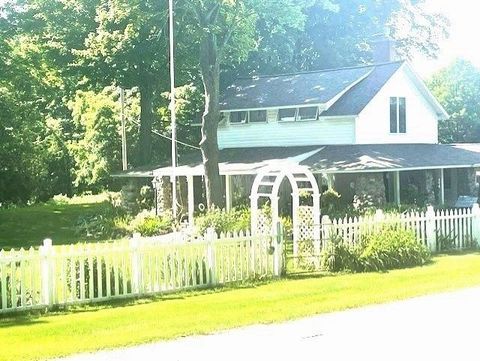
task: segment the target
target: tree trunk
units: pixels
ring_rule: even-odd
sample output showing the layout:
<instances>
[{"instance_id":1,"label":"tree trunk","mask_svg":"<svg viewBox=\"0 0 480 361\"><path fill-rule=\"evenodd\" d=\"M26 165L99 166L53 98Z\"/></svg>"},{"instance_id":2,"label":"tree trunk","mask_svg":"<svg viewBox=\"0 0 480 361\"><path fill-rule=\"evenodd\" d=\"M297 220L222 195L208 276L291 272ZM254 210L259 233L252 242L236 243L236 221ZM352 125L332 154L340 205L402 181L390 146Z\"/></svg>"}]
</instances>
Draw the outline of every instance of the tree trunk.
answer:
<instances>
[{"instance_id":1,"label":"tree trunk","mask_svg":"<svg viewBox=\"0 0 480 361\"><path fill-rule=\"evenodd\" d=\"M147 165L151 163L152 159L152 129L154 116L153 109L153 100L154 94L153 87L150 82L144 80L143 84L140 87L140 119L139 142L138 165Z\"/></svg>"},{"instance_id":2,"label":"tree trunk","mask_svg":"<svg viewBox=\"0 0 480 361\"><path fill-rule=\"evenodd\" d=\"M217 47L215 35L208 33L203 38L200 45L200 66L205 95L205 109L202 118L202 138L200 143L205 173L205 182L207 206L210 210L213 206L222 207L223 203L223 187L218 165L219 155L217 136L218 123L220 118L219 97L220 64L217 55Z\"/></svg>"}]
</instances>

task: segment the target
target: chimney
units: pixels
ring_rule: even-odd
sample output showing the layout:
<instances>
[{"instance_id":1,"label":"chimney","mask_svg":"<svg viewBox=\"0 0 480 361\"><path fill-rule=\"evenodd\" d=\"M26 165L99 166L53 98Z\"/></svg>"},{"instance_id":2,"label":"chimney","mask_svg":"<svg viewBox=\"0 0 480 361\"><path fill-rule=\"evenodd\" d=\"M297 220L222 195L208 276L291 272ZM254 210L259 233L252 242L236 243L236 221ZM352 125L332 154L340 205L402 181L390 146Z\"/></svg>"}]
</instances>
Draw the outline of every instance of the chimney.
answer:
<instances>
[{"instance_id":1,"label":"chimney","mask_svg":"<svg viewBox=\"0 0 480 361\"><path fill-rule=\"evenodd\" d=\"M377 40L372 41L372 49L373 61L375 64L380 63L393 62L402 60L401 56L398 52L396 46L396 41L385 37Z\"/></svg>"}]
</instances>

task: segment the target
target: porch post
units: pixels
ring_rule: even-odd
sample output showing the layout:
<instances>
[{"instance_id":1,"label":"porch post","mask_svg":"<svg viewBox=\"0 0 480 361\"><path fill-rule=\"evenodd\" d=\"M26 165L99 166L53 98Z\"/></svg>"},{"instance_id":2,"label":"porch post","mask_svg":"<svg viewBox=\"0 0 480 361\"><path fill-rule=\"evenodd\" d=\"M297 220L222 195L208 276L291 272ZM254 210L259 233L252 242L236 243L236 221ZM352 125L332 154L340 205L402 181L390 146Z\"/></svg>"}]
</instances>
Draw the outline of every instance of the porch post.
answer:
<instances>
[{"instance_id":1,"label":"porch post","mask_svg":"<svg viewBox=\"0 0 480 361\"><path fill-rule=\"evenodd\" d=\"M188 202L188 221L190 226L194 226L194 206L195 208L194 201L194 190L193 179L194 179L192 175L188 175L187 177L188 199L187 204Z\"/></svg>"},{"instance_id":2,"label":"porch post","mask_svg":"<svg viewBox=\"0 0 480 361\"><path fill-rule=\"evenodd\" d=\"M225 180L226 200L226 210L229 211L232 209L232 200L233 196L232 183L231 175L225 175Z\"/></svg>"},{"instance_id":3,"label":"porch post","mask_svg":"<svg viewBox=\"0 0 480 361\"><path fill-rule=\"evenodd\" d=\"M334 187L334 174L329 173L325 176L327 176L327 185L329 189L333 189Z\"/></svg>"},{"instance_id":4,"label":"porch post","mask_svg":"<svg viewBox=\"0 0 480 361\"><path fill-rule=\"evenodd\" d=\"M444 174L444 170L442 167L440 170L440 187L439 202L442 207L445 203L445 193Z\"/></svg>"},{"instance_id":5,"label":"porch post","mask_svg":"<svg viewBox=\"0 0 480 361\"><path fill-rule=\"evenodd\" d=\"M395 171L394 174L394 197L396 205L400 206L401 201L400 196L400 173L399 171Z\"/></svg>"}]
</instances>

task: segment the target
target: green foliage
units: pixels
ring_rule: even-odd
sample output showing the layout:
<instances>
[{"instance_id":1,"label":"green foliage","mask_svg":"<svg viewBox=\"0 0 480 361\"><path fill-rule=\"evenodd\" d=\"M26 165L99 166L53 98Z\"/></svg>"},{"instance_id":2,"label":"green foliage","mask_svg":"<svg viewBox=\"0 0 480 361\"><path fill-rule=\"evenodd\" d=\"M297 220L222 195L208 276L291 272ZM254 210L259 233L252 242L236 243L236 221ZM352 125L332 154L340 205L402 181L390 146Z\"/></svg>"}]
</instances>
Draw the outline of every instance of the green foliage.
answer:
<instances>
[{"instance_id":1,"label":"green foliage","mask_svg":"<svg viewBox=\"0 0 480 361\"><path fill-rule=\"evenodd\" d=\"M91 91L78 91L73 101L69 103L75 127L74 135L69 147L75 161L74 178L74 184L79 193L87 190L100 191L112 184L111 172L121 170L121 134L119 118L120 116L119 105L117 100L118 96L115 88L106 88L99 93ZM128 134L133 131L130 125Z\"/></svg>"},{"instance_id":2,"label":"green foliage","mask_svg":"<svg viewBox=\"0 0 480 361\"><path fill-rule=\"evenodd\" d=\"M434 74L428 83L430 89L445 109L449 115L448 119L439 120L439 140L443 143L468 142L476 142L480 141L480 104L478 101L478 94L480 90L480 70L471 63L464 60L457 60L448 67Z\"/></svg>"},{"instance_id":3,"label":"green foliage","mask_svg":"<svg viewBox=\"0 0 480 361\"><path fill-rule=\"evenodd\" d=\"M385 226L380 230L371 234L367 235L363 241L365 245L360 257L361 262L365 271L383 271L391 269L403 268L424 265L430 258L430 254L424 245L417 241L416 237L413 231L403 229L401 226L389 225L391 226Z\"/></svg>"},{"instance_id":4,"label":"green foliage","mask_svg":"<svg viewBox=\"0 0 480 361\"><path fill-rule=\"evenodd\" d=\"M321 213L325 215L329 215L330 217L334 217L340 210L342 206L340 201L342 196L332 188L329 188L321 194L320 205L321 203Z\"/></svg>"},{"instance_id":5,"label":"green foliage","mask_svg":"<svg viewBox=\"0 0 480 361\"><path fill-rule=\"evenodd\" d=\"M333 236L328 242L322 251L320 257L320 265L323 270L330 272L356 272L362 270L362 265L360 259L361 247L346 244L342 239L337 236Z\"/></svg>"},{"instance_id":6,"label":"green foliage","mask_svg":"<svg viewBox=\"0 0 480 361\"><path fill-rule=\"evenodd\" d=\"M372 41L387 31L397 42L397 46L404 57L409 58L418 51L430 57L438 54L440 40L446 37L449 25L447 19L438 13L428 12L423 5L423 1L408 1L396 0L388 1L366 0L327 0L307 2L303 11L306 17L305 26L301 31L294 27L286 27L286 31L278 31L274 22L257 21L256 25L259 38L256 51L250 53L247 61L237 66L227 65L228 71L224 78L228 84L239 75L255 73L262 74L270 74L333 68L340 66L353 66L371 61L372 57Z\"/></svg>"},{"instance_id":7,"label":"green foliage","mask_svg":"<svg viewBox=\"0 0 480 361\"><path fill-rule=\"evenodd\" d=\"M383 271L400 268L404 268L424 265L430 260L430 254L426 247L417 240L413 231L403 229L402 227L393 224L384 226L380 229L363 237L363 239L358 244L354 245L347 244L337 236L333 236L328 242L321 255L321 263L322 269L333 272L345 271L356 272Z\"/></svg>"},{"instance_id":8,"label":"green foliage","mask_svg":"<svg viewBox=\"0 0 480 361\"><path fill-rule=\"evenodd\" d=\"M195 224L198 234L204 234L208 228L213 228L218 233L245 231L250 230L250 211L248 208L234 209L228 212L217 207L207 211L205 214L195 218Z\"/></svg>"},{"instance_id":9,"label":"green foliage","mask_svg":"<svg viewBox=\"0 0 480 361\"><path fill-rule=\"evenodd\" d=\"M103 206L97 213L79 217L76 224L75 229L78 236L85 237L88 239L114 239L124 237L130 233L129 224L132 218L119 207L113 207L110 203L104 202Z\"/></svg>"},{"instance_id":10,"label":"green foliage","mask_svg":"<svg viewBox=\"0 0 480 361\"><path fill-rule=\"evenodd\" d=\"M148 237L153 236L165 234L172 232L173 228L173 219L170 213L165 213L157 217L153 212L143 211L138 214L132 221L129 227L133 232L137 232L144 236Z\"/></svg>"}]
</instances>

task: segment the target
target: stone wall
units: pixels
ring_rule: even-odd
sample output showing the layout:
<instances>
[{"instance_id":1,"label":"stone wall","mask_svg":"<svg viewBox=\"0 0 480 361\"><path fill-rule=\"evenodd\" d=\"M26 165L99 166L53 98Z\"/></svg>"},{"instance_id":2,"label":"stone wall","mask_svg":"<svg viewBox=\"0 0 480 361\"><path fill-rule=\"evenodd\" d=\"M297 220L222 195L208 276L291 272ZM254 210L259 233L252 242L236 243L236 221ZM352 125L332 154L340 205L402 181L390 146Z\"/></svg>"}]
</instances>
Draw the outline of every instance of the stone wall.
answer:
<instances>
[{"instance_id":1,"label":"stone wall","mask_svg":"<svg viewBox=\"0 0 480 361\"><path fill-rule=\"evenodd\" d=\"M425 176L425 185L426 203L429 205L435 205L437 202L437 198L438 178L437 172L433 170L427 170Z\"/></svg>"},{"instance_id":2,"label":"stone wall","mask_svg":"<svg viewBox=\"0 0 480 361\"><path fill-rule=\"evenodd\" d=\"M154 186L156 194L157 204L156 202L157 213L159 214L172 209L172 185L170 181L169 177L163 176L165 177L157 177L154 181Z\"/></svg>"},{"instance_id":3,"label":"stone wall","mask_svg":"<svg viewBox=\"0 0 480 361\"><path fill-rule=\"evenodd\" d=\"M365 174L359 175L355 182L354 188L355 192L356 199L364 200L368 202L375 206L381 205L386 203L385 190L385 186L383 177L383 173L373 173L369 174Z\"/></svg>"},{"instance_id":4,"label":"stone wall","mask_svg":"<svg viewBox=\"0 0 480 361\"><path fill-rule=\"evenodd\" d=\"M478 196L478 189L476 179L476 171L474 168L470 168L466 170L467 183L468 191L470 196Z\"/></svg>"}]
</instances>

